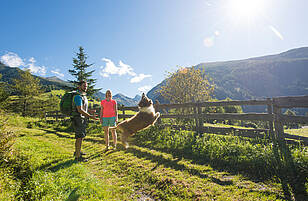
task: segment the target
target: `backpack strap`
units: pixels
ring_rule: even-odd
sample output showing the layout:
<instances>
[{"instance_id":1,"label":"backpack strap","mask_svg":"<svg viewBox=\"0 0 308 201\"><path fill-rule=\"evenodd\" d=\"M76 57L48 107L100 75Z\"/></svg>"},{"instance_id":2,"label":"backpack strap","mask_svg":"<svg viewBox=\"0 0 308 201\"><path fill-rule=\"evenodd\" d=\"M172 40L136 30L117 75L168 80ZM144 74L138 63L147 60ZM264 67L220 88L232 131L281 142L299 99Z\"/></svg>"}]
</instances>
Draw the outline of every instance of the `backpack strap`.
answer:
<instances>
[{"instance_id":1,"label":"backpack strap","mask_svg":"<svg viewBox=\"0 0 308 201\"><path fill-rule=\"evenodd\" d=\"M84 100L85 95L80 93L77 91L75 91L75 95L74 93L72 103L72 108L74 108L72 112L72 115L75 116L83 116L78 112L77 107L75 104L75 96L78 95L81 97L82 101L82 106L83 106L85 101Z\"/></svg>"},{"instance_id":2,"label":"backpack strap","mask_svg":"<svg viewBox=\"0 0 308 201\"><path fill-rule=\"evenodd\" d=\"M76 95L82 96L81 95L78 91L75 91L73 92L74 94L72 98L72 116L81 116L81 114L79 113L75 104L75 99ZM82 99L83 101L83 98Z\"/></svg>"}]
</instances>

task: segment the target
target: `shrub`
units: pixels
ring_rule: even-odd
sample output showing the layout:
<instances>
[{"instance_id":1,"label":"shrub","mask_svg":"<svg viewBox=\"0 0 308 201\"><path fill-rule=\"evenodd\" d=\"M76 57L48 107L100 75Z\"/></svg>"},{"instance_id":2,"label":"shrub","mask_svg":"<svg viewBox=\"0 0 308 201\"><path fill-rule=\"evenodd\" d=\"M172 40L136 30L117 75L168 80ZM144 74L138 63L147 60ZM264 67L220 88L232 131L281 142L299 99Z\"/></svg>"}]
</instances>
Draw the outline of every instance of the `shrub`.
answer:
<instances>
[{"instance_id":1,"label":"shrub","mask_svg":"<svg viewBox=\"0 0 308 201\"><path fill-rule=\"evenodd\" d=\"M3 112L0 111L0 163L7 159L5 159L7 155L11 150L11 148L14 142L15 136L14 132L8 129L8 117L7 117L1 113Z\"/></svg>"},{"instance_id":2,"label":"shrub","mask_svg":"<svg viewBox=\"0 0 308 201\"><path fill-rule=\"evenodd\" d=\"M263 179L268 179L277 176L277 166L278 166L273 145L270 140L262 139L254 139L235 136L225 136L210 134L197 135L194 131L178 131L167 128L152 127L139 133L135 137L135 141L139 145L171 152L177 154L194 159L202 163L208 163L217 168L227 170L233 172L241 172L254 178ZM290 146L291 153L294 160L295 167L300 170L300 174L303 176L307 174L308 160L307 154L308 152L307 148L300 147L296 146L292 147Z\"/></svg>"}]
</instances>

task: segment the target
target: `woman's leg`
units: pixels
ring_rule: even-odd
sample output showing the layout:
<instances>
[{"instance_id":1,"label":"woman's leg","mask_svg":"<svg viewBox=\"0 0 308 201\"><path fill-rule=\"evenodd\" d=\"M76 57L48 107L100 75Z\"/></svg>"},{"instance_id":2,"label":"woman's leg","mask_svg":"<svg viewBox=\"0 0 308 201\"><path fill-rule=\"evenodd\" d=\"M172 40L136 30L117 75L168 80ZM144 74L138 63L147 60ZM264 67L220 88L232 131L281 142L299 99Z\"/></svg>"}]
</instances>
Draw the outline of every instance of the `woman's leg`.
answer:
<instances>
[{"instance_id":1,"label":"woman's leg","mask_svg":"<svg viewBox=\"0 0 308 201\"><path fill-rule=\"evenodd\" d=\"M108 126L104 126L105 140L106 148L110 147L109 146L109 127Z\"/></svg>"},{"instance_id":2,"label":"woman's leg","mask_svg":"<svg viewBox=\"0 0 308 201\"><path fill-rule=\"evenodd\" d=\"M117 142L117 136L116 129L111 129L113 140L114 148L116 148Z\"/></svg>"}]
</instances>

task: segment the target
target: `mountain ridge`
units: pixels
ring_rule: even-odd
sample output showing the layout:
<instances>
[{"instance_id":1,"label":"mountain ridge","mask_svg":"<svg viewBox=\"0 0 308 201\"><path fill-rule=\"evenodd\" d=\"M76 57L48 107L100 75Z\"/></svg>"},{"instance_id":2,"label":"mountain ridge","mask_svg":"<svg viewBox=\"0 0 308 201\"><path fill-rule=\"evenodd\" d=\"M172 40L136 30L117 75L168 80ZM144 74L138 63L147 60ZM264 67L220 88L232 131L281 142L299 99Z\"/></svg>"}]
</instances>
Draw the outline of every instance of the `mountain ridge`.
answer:
<instances>
[{"instance_id":1,"label":"mountain ridge","mask_svg":"<svg viewBox=\"0 0 308 201\"><path fill-rule=\"evenodd\" d=\"M204 70L207 75L212 78L216 87L214 94L217 99L221 100L226 98L230 98L234 100L241 100L269 98L277 96L287 96L308 95L308 79L306 75L308 74L308 47L302 47L293 49L277 54L239 60L212 62L203 62L193 67ZM166 79L153 88L147 93L147 96L162 103L167 103L160 94L159 91L160 87L166 84Z\"/></svg>"},{"instance_id":2,"label":"mountain ridge","mask_svg":"<svg viewBox=\"0 0 308 201\"><path fill-rule=\"evenodd\" d=\"M46 91L53 89L62 89L67 90L72 87L72 84L68 82L63 80L56 76L46 77L42 77L34 75L33 74L34 77L39 79L41 84L44 86ZM12 67L6 66L2 63L0 63L0 74L2 74L2 76L1 80L10 84L13 84L13 79L19 78L19 74L22 70L20 68L16 67ZM140 99L130 98L122 94L117 94L113 96L117 101L118 103L119 104L127 106L136 106ZM105 99L105 94L101 92L98 92L94 94L95 99L101 99L99 100Z\"/></svg>"}]
</instances>

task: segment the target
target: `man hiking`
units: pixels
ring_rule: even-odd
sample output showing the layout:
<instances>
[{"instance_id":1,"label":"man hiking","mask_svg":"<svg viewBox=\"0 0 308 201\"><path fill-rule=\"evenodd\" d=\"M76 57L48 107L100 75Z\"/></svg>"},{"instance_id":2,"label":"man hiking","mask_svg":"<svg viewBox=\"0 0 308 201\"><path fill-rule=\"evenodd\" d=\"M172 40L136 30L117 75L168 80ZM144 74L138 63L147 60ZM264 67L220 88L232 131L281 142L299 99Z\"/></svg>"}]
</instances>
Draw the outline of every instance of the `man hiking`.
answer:
<instances>
[{"instance_id":1,"label":"man hiking","mask_svg":"<svg viewBox=\"0 0 308 201\"><path fill-rule=\"evenodd\" d=\"M96 118L95 114L92 115L88 113L88 101L86 96L86 92L88 87L88 85L86 81L80 81L78 84L77 95L74 96L73 100L73 104L72 125L73 125L75 132L75 150L74 157L75 155L75 160L79 162L85 162L88 160L81 156L81 146L83 138L86 136L87 120L87 118L90 118L94 120L98 120L100 119ZM90 111L91 113L95 111Z\"/></svg>"}]
</instances>

